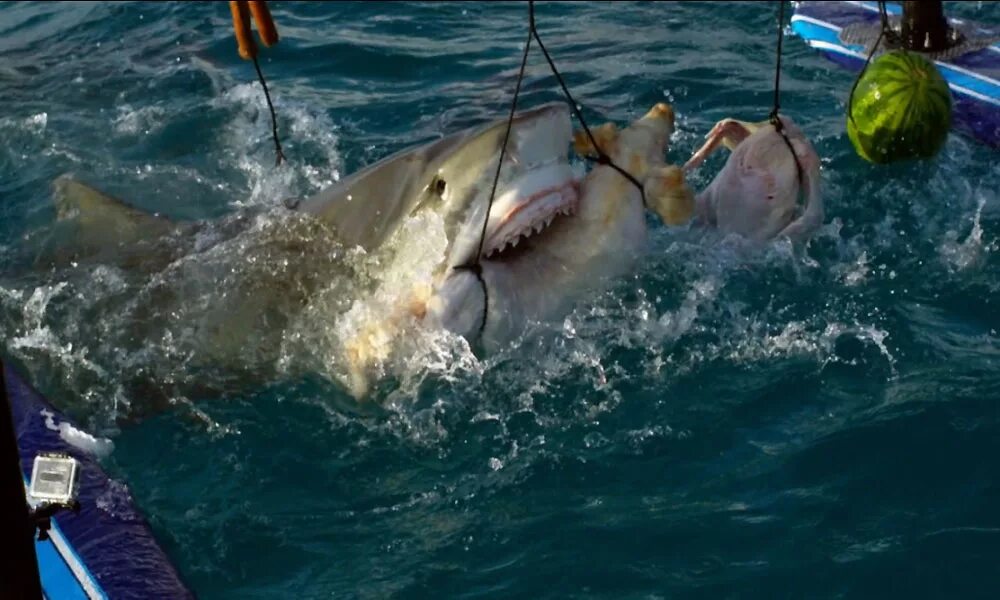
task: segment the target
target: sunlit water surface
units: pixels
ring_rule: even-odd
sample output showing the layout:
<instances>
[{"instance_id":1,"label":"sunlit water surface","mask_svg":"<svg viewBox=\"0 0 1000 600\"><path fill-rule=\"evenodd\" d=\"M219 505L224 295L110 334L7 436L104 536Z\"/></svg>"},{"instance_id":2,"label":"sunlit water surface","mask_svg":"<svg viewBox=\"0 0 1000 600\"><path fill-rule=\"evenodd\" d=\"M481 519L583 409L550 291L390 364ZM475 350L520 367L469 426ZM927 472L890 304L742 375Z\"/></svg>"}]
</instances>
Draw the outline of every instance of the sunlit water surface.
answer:
<instances>
[{"instance_id":1,"label":"sunlit water surface","mask_svg":"<svg viewBox=\"0 0 1000 600\"><path fill-rule=\"evenodd\" d=\"M238 60L226 3L5 3L0 8L0 336L4 351L59 406L115 448L102 462L149 517L158 538L193 589L205 598L346 597L688 597L995 596L1000 589L1000 398L997 235L1000 230L1000 154L954 134L934 161L877 168L856 157L844 130L845 101L853 79L793 37L786 38L781 105L808 133L820 155L828 221L803 252L779 242L761 247L698 229L654 226L649 254L637 272L565 318L486 358L477 358L461 340L430 335L413 339L365 404L345 394L334 344L352 306L354 286L331 272L376 273L380 266L283 214L282 199L307 195L394 151L506 114L527 24L524 4L272 3L282 42L262 54L289 163L275 168L268 112L250 63ZM775 3L539 4L539 29L590 121L625 123L665 100L679 112L669 160L683 162L720 118L763 119L771 108ZM169 240L164 262L144 271L128 270L126 255L32 270L28 252L55 218L50 183L68 171L147 211L210 223L191 239ZM251 300L278 291L243 285L252 275L290 270L343 283L319 286L304 312L258 315ZM562 97L540 55L532 55L521 105L531 106ZM239 308L282 325L242 331L218 331L221 316ZM215 363L202 342L212 336L242 336L236 362ZM983 22L1000 23L1000 5L946 2L949 11ZM690 179L702 189L726 159L720 152ZM429 256L440 250L428 234L412 245ZM414 223L411 234L433 231L434 223Z\"/></svg>"}]
</instances>

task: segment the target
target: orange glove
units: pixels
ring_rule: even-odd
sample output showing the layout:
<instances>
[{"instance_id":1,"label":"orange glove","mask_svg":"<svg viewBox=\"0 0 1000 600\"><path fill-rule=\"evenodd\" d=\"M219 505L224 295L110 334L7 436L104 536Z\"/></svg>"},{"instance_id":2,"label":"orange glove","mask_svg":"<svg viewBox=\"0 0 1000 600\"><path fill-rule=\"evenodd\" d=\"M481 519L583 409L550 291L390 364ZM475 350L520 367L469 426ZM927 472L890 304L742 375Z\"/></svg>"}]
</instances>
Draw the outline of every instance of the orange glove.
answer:
<instances>
[{"instance_id":1,"label":"orange glove","mask_svg":"<svg viewBox=\"0 0 1000 600\"><path fill-rule=\"evenodd\" d=\"M279 38L275 25L265 1L258 1L250 0L249 6L261 40L265 47L270 47L276 44Z\"/></svg>"},{"instance_id":2,"label":"orange glove","mask_svg":"<svg viewBox=\"0 0 1000 600\"><path fill-rule=\"evenodd\" d=\"M257 47L251 33L251 17L256 24L261 41L266 48L278 43L278 33L265 1L234 0L229 2L233 20L234 31L238 44L238 48L241 58L248 60L256 58L258 52Z\"/></svg>"}]
</instances>

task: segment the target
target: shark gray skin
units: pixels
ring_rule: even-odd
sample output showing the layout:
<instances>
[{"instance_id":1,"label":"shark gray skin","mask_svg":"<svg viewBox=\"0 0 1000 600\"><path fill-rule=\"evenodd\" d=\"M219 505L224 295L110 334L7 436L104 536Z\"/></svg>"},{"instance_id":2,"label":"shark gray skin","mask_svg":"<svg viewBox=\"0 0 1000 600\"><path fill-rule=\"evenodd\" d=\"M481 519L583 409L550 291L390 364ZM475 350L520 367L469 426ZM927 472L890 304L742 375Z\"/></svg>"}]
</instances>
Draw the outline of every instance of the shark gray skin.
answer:
<instances>
[{"instance_id":1,"label":"shark gray skin","mask_svg":"<svg viewBox=\"0 0 1000 600\"><path fill-rule=\"evenodd\" d=\"M394 154L355 173L329 188L290 207L290 226L263 230L244 219L229 220L229 230L255 230L260 247L303 257L298 263L310 264L310 247L317 239L377 256L387 271L415 254L405 226L418 218L440 224L435 241L441 249L421 276L394 290L388 308L356 320L342 338L340 379L356 399L364 396L396 344L413 326L445 329L492 349L517 335L531 320L552 318L567 312L579 295L627 271L639 257L646 233L641 193L624 178L602 165L580 180L567 161L572 132L567 105L553 103L515 115L493 206L487 217L488 199L507 125L506 119L455 133L433 142ZM207 226L203 223L178 223L159 215L149 215L69 177L57 179L55 196L60 220L74 223L77 239L91 253L106 256L122 251L130 267L152 271L184 261L192 247L156 241L189 239ZM273 351L273 336L333 278L357 276L348 266L331 265L329 272L314 268L299 273L295 260L289 269L248 271L256 280L239 283L248 291L227 307L212 310L212 325L204 334L204 361L238 366L247 354ZM673 127L673 112L665 105L660 105L620 134L610 125L599 131L602 148L643 183L651 208L669 223L681 223L690 214L694 200L678 168L664 165L666 144ZM355 287L359 300L383 293L377 272L366 286ZM151 258L129 250L135 247L163 251ZM183 303L182 291L172 300Z\"/></svg>"},{"instance_id":2,"label":"shark gray skin","mask_svg":"<svg viewBox=\"0 0 1000 600\"><path fill-rule=\"evenodd\" d=\"M737 234L758 242L784 237L794 242L803 242L823 223L824 209L820 185L819 158L810 142L790 117L780 115L788 143L770 122L751 123L730 119L719 121L708 134L706 143L693 154L684 167L685 171L698 167L720 144L732 151L725 165L705 190L697 196L696 217L701 224ZM799 207L799 194L805 195L804 206ZM788 144L796 151L794 158Z\"/></svg>"}]
</instances>

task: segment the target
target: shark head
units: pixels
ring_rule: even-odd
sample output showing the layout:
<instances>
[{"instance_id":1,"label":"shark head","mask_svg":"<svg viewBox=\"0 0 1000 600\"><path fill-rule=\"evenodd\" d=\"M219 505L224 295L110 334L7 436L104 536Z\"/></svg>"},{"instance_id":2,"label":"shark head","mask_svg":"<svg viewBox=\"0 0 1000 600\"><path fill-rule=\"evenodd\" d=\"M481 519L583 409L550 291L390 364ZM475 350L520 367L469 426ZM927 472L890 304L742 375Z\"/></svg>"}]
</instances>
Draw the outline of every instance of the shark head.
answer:
<instances>
[{"instance_id":1,"label":"shark head","mask_svg":"<svg viewBox=\"0 0 1000 600\"><path fill-rule=\"evenodd\" d=\"M493 207L488 218L483 252L495 251L497 244L510 243L513 230L536 216L546 216L555 209L566 210L565 206L552 204L552 199L537 197L554 186L561 188L572 185L573 174L566 159L571 129L568 108L563 103L552 103L515 115L511 123L510 136L506 136L506 120L458 132L433 142L397 153L367 167L301 203L298 210L316 216L331 225L346 246L358 246L368 251L377 250L407 219L426 211L434 212L443 220L448 241L448 266L471 262L479 245L491 189L504 143L506 147ZM542 212L520 212L528 204Z\"/></svg>"},{"instance_id":2,"label":"shark head","mask_svg":"<svg viewBox=\"0 0 1000 600\"><path fill-rule=\"evenodd\" d=\"M611 123L595 129L593 138L582 133L568 137L568 115L560 115L564 122L557 128L539 127L537 136L525 136L525 141L536 142L536 163L523 166L495 202L488 218L482 250L476 261L478 272L460 268L475 258L475 253L457 252L459 260L452 262L427 305L431 321L466 337L481 336L487 348L517 335L531 322L550 319L568 311L582 293L631 269L646 240L644 200L671 225L688 220L693 207L693 196L678 168L665 165L664 158L674 123L673 109L661 103L621 132ZM609 165L597 165L582 181L574 179L566 161L566 148L571 141L580 154L592 154L595 142L613 162L633 176L631 181ZM564 135L553 142L554 131Z\"/></svg>"},{"instance_id":3,"label":"shark head","mask_svg":"<svg viewBox=\"0 0 1000 600\"><path fill-rule=\"evenodd\" d=\"M491 307L496 317L503 300L527 294L537 280L527 271L522 285L488 284L497 268L533 254L534 245L562 223L574 219L579 206L579 177L568 161L572 131L568 106L562 103L553 103L515 114L507 137L507 119L453 134L421 147L414 148L386 158L301 204L301 210L321 217L342 233L346 242L373 252L390 243L394 234L408 221L429 213L444 226L426 235L444 235L443 250L438 257L430 287L422 280L399 295L395 307L379 312L368 323L359 323L353 336L345 342L348 359L363 371L365 365L381 360L392 350L389 341L400 329L402 320L414 317L433 328L441 328L473 340L484 326ZM397 253L408 253L406 245L396 248Z\"/></svg>"}]
</instances>

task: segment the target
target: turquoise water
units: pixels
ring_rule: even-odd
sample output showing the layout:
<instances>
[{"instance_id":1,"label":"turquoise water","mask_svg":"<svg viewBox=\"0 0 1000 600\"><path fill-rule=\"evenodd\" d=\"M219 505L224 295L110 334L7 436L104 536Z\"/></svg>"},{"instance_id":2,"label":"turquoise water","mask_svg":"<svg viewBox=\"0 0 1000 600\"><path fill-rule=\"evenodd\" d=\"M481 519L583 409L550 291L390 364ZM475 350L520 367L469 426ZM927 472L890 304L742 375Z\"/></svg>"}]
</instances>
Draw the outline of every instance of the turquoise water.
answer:
<instances>
[{"instance_id":1,"label":"turquoise water","mask_svg":"<svg viewBox=\"0 0 1000 600\"><path fill-rule=\"evenodd\" d=\"M506 114L526 28L524 4L287 3L272 6L283 41L263 54L289 164L275 169L269 118L251 65L237 58L226 3L6 3L0 7L0 331L4 350L54 402L115 446L103 462L148 516L159 539L193 589L204 598L347 597L995 597L1000 591L1000 374L997 237L1000 232L1000 155L963 137L951 135L939 157L927 163L875 168L855 156L844 130L844 105L853 78L793 38L787 38L782 105L812 139L822 159L827 223L802 254L778 243L759 248L711 232L655 226L649 255L637 273L598 298L587 298L565 322L481 360L453 340L438 341L380 384L372 401L359 405L341 390L324 332L336 326L333 306L351 290L333 292L329 307L248 348L237 371L201 371L198 344L241 274L305 260L319 273L349 259L320 239L304 254L273 255L232 230L243 221L281 230L280 200L310 193L393 151ZM591 122L627 122L660 100L673 103L679 115L669 159L681 163L720 118L763 119L771 107L775 4L684 3L540 3L538 28ZM180 259L145 275L130 274L112 258L31 270L27 251L53 220L50 183L68 171L144 209L177 218L217 220L197 241L176 241ZM523 107L561 98L540 55L534 54L526 80ZM1000 5L947 2L954 15L1000 24ZM691 178L700 190L724 161L720 153Z\"/></svg>"}]
</instances>

